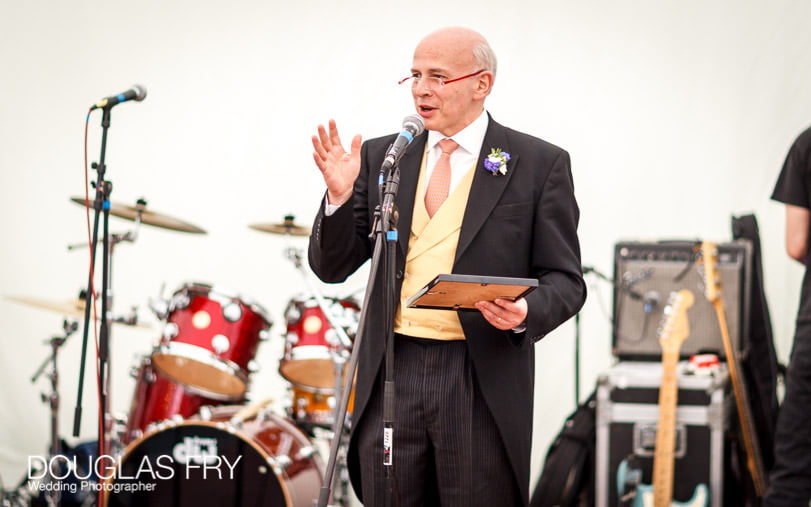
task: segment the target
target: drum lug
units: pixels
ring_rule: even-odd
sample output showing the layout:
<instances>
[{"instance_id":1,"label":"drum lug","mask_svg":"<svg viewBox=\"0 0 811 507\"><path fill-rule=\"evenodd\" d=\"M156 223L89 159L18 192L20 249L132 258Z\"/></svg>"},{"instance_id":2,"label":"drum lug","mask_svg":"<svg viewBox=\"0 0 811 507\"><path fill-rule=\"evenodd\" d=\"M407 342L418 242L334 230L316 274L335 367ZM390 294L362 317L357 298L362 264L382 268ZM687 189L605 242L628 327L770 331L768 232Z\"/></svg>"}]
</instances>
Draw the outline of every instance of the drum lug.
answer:
<instances>
[{"instance_id":1,"label":"drum lug","mask_svg":"<svg viewBox=\"0 0 811 507\"><path fill-rule=\"evenodd\" d=\"M170 312L169 309L169 301L162 299L157 300L149 299L148 306L159 320L164 320L168 318Z\"/></svg>"},{"instance_id":2,"label":"drum lug","mask_svg":"<svg viewBox=\"0 0 811 507\"><path fill-rule=\"evenodd\" d=\"M183 291L174 295L171 300L169 304L169 313L178 309L185 309L190 305L191 299L188 292Z\"/></svg>"},{"instance_id":3,"label":"drum lug","mask_svg":"<svg viewBox=\"0 0 811 507\"><path fill-rule=\"evenodd\" d=\"M299 336L295 333L287 333L286 341L290 344L292 345L296 345L299 341Z\"/></svg>"},{"instance_id":4,"label":"drum lug","mask_svg":"<svg viewBox=\"0 0 811 507\"><path fill-rule=\"evenodd\" d=\"M324 332L324 338L328 345L336 347L341 343L337 333L333 328L331 328Z\"/></svg>"},{"instance_id":5,"label":"drum lug","mask_svg":"<svg viewBox=\"0 0 811 507\"><path fill-rule=\"evenodd\" d=\"M258 362L257 361L252 359L248 362L247 366L248 372L252 374L258 372L261 368Z\"/></svg>"},{"instance_id":6,"label":"drum lug","mask_svg":"<svg viewBox=\"0 0 811 507\"><path fill-rule=\"evenodd\" d=\"M172 322L168 322L164 327L163 332L163 338L166 340L170 340L176 337L179 332L179 328L177 324Z\"/></svg>"},{"instance_id":7,"label":"drum lug","mask_svg":"<svg viewBox=\"0 0 811 507\"><path fill-rule=\"evenodd\" d=\"M231 345L231 340L226 336L222 334L218 334L212 337L211 344L214 351L217 355L222 355L230 349Z\"/></svg>"},{"instance_id":8,"label":"drum lug","mask_svg":"<svg viewBox=\"0 0 811 507\"><path fill-rule=\"evenodd\" d=\"M232 322L236 322L241 319L243 313L241 307L236 302L230 302L222 306L222 312L223 316L227 321Z\"/></svg>"},{"instance_id":9,"label":"drum lug","mask_svg":"<svg viewBox=\"0 0 811 507\"><path fill-rule=\"evenodd\" d=\"M199 418L204 421L210 421L212 417L212 406L208 405L203 405L205 406L200 407L198 414Z\"/></svg>"},{"instance_id":10,"label":"drum lug","mask_svg":"<svg viewBox=\"0 0 811 507\"><path fill-rule=\"evenodd\" d=\"M304 446L299 449L298 454L299 458L308 459L314 455L318 453L318 449L313 446Z\"/></svg>"},{"instance_id":11,"label":"drum lug","mask_svg":"<svg viewBox=\"0 0 811 507\"><path fill-rule=\"evenodd\" d=\"M270 338L270 334L268 330L269 329L264 329L260 331L259 332L259 337L260 341L266 341Z\"/></svg>"},{"instance_id":12,"label":"drum lug","mask_svg":"<svg viewBox=\"0 0 811 507\"><path fill-rule=\"evenodd\" d=\"M288 324L292 325L296 323L300 320L302 314L301 310L298 305L291 303L285 313L285 318Z\"/></svg>"},{"instance_id":13,"label":"drum lug","mask_svg":"<svg viewBox=\"0 0 811 507\"><path fill-rule=\"evenodd\" d=\"M279 455L274 457L269 457L268 460L271 461L271 465L280 472L284 472L293 464L293 460L289 456L285 455Z\"/></svg>"}]
</instances>

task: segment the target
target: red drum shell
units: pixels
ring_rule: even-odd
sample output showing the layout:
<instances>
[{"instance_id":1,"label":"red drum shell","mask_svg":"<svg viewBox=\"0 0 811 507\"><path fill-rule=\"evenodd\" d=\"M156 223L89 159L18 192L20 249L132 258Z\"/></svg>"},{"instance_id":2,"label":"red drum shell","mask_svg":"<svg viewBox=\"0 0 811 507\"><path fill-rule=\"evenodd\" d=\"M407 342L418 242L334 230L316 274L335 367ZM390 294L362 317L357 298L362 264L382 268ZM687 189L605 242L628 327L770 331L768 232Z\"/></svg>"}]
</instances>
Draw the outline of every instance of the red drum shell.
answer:
<instances>
[{"instance_id":1,"label":"red drum shell","mask_svg":"<svg viewBox=\"0 0 811 507\"><path fill-rule=\"evenodd\" d=\"M255 357L260 340L272 323L266 311L260 306L241 297L227 294L207 284L188 284L175 293L171 301L165 335L152 354L153 365L168 377L205 396L229 401L242 399L247 391L251 362Z\"/></svg>"},{"instance_id":2,"label":"red drum shell","mask_svg":"<svg viewBox=\"0 0 811 507\"><path fill-rule=\"evenodd\" d=\"M344 348L324 312L315 299L298 297L290 301L286 310L287 331L283 358L280 362L279 373L292 383L301 387L320 390L327 392L334 390L336 378L335 361L336 355L341 353ZM338 300L334 299L327 299L328 308L333 314L332 318L344 331L350 339L354 338L358 323L359 307L353 299Z\"/></svg>"},{"instance_id":3,"label":"red drum shell","mask_svg":"<svg viewBox=\"0 0 811 507\"><path fill-rule=\"evenodd\" d=\"M225 402L198 395L188 391L184 386L169 379L154 369L150 360L147 358L142 361L137 373L136 382L126 427L126 432L122 439L125 444L137 439L150 430L150 426L156 423L169 420L186 419L196 414L202 406L211 405L220 405Z\"/></svg>"}]
</instances>

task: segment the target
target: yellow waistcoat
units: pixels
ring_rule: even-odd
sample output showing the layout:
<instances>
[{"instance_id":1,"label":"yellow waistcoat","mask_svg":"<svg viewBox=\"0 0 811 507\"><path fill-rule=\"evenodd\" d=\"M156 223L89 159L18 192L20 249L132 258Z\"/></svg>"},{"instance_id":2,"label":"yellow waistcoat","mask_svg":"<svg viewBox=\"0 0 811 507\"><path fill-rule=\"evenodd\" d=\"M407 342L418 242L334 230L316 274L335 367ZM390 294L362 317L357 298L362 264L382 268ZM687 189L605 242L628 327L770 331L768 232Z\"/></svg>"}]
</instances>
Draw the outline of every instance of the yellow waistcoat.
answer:
<instances>
[{"instance_id":1,"label":"yellow waistcoat","mask_svg":"<svg viewBox=\"0 0 811 507\"><path fill-rule=\"evenodd\" d=\"M464 339L464 334L456 311L407 308L405 302L438 274L451 273L454 261L462 222L473 178L475 166L471 167L453 191L432 218L428 216L424 202L424 192L429 171L425 169L426 160L424 155L413 208L413 213L402 287L394 324L395 332L416 337L443 340L455 340Z\"/></svg>"}]
</instances>

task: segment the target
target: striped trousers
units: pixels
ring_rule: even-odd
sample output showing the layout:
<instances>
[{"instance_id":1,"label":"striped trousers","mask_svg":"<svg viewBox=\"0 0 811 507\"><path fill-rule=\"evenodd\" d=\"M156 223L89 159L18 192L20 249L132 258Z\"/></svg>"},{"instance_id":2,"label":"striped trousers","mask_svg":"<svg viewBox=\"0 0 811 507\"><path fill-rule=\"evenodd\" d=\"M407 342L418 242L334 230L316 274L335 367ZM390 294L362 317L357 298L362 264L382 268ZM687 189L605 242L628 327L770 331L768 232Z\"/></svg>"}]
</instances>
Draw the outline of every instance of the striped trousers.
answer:
<instances>
[{"instance_id":1,"label":"striped trousers","mask_svg":"<svg viewBox=\"0 0 811 507\"><path fill-rule=\"evenodd\" d=\"M429 506L502 506L523 505L499 432L479 389L469 354L466 341L438 341L395 335L395 393L391 474L393 489L392 507ZM385 506L386 471L383 462L383 381L385 368L381 368L377 383L357 429L363 502L369 506Z\"/></svg>"}]
</instances>

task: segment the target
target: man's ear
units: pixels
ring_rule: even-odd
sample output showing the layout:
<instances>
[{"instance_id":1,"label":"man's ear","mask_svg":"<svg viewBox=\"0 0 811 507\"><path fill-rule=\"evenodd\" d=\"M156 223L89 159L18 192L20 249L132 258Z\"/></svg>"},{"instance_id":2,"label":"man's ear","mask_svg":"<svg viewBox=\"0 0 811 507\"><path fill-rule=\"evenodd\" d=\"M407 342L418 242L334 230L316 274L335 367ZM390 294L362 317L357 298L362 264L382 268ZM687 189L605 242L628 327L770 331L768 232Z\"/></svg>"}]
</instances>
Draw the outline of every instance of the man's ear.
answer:
<instances>
[{"instance_id":1,"label":"man's ear","mask_svg":"<svg viewBox=\"0 0 811 507\"><path fill-rule=\"evenodd\" d=\"M477 76L477 83L474 94L475 98L480 99L484 99L491 92L493 85L494 79L494 75L489 71L485 71Z\"/></svg>"}]
</instances>

